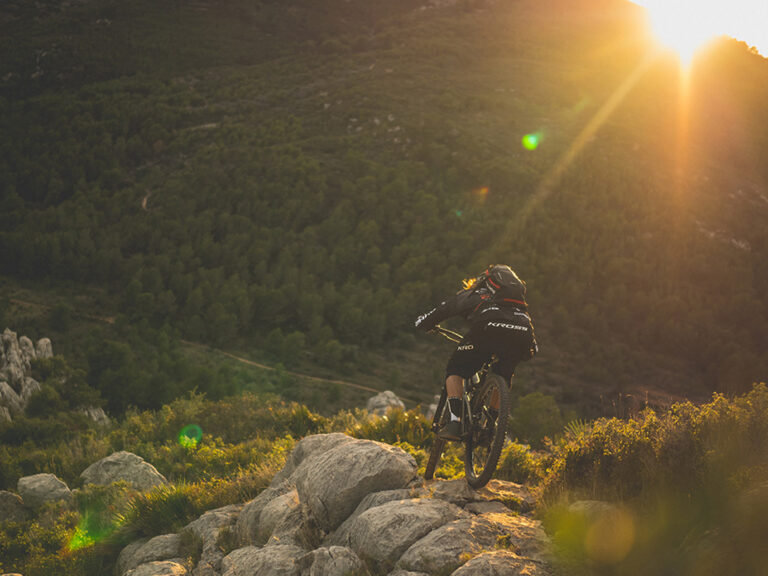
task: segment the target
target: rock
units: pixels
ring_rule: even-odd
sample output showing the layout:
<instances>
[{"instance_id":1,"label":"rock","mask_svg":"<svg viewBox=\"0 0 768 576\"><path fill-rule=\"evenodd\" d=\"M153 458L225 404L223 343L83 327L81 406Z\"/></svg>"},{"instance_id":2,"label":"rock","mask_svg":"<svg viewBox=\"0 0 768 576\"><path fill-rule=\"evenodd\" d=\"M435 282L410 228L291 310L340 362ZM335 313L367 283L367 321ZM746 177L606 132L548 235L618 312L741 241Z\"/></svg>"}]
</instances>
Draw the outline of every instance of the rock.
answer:
<instances>
[{"instance_id":1,"label":"rock","mask_svg":"<svg viewBox=\"0 0 768 576\"><path fill-rule=\"evenodd\" d=\"M409 499L416 496L411 489L397 489L371 493L367 495L360 503L355 510L327 540L325 544L345 546L349 541L349 531L357 517L367 510L392 501Z\"/></svg>"},{"instance_id":2,"label":"rock","mask_svg":"<svg viewBox=\"0 0 768 576\"><path fill-rule=\"evenodd\" d=\"M443 501L431 499L410 499L390 502L370 509L356 518L349 531L349 545L370 567L378 572L385 572L392 568L403 553L414 543L433 530L449 522L469 515L454 505Z\"/></svg>"},{"instance_id":3,"label":"rock","mask_svg":"<svg viewBox=\"0 0 768 576\"><path fill-rule=\"evenodd\" d=\"M89 407L80 409L80 413L84 414L84 415L97 424L103 426L108 426L112 423L110 419L105 412L103 408L99 407L94 407L93 406Z\"/></svg>"},{"instance_id":4,"label":"rock","mask_svg":"<svg viewBox=\"0 0 768 576\"><path fill-rule=\"evenodd\" d=\"M52 344L49 338L43 338L37 341L35 348L36 350L36 358L41 359L52 358L53 356Z\"/></svg>"},{"instance_id":5,"label":"rock","mask_svg":"<svg viewBox=\"0 0 768 576\"><path fill-rule=\"evenodd\" d=\"M454 521L444 525L431 532L410 546L400 558L398 566L408 570L445 574L451 573L465 562L468 557L476 555L480 552L493 549L497 543L503 532L493 524L481 518L467 518Z\"/></svg>"},{"instance_id":6,"label":"rock","mask_svg":"<svg viewBox=\"0 0 768 576\"><path fill-rule=\"evenodd\" d=\"M551 557L550 542L539 521L526 516L502 513L487 513L477 517L490 522L503 534L501 544L522 556L539 561L549 561Z\"/></svg>"},{"instance_id":7,"label":"rock","mask_svg":"<svg viewBox=\"0 0 768 576\"><path fill-rule=\"evenodd\" d=\"M25 336L21 336L18 341L21 357L26 371L29 371L31 368L31 361L36 358L36 352L31 340Z\"/></svg>"},{"instance_id":8,"label":"rock","mask_svg":"<svg viewBox=\"0 0 768 576\"><path fill-rule=\"evenodd\" d=\"M450 575L453 576L550 576L550 572L544 564L527 558L522 558L513 553L506 550L496 550L483 553L473 558Z\"/></svg>"},{"instance_id":9,"label":"rock","mask_svg":"<svg viewBox=\"0 0 768 576\"><path fill-rule=\"evenodd\" d=\"M396 569L387 576L430 576L429 574L421 572L414 572L401 569Z\"/></svg>"},{"instance_id":10,"label":"rock","mask_svg":"<svg viewBox=\"0 0 768 576\"><path fill-rule=\"evenodd\" d=\"M480 502L472 502L463 507L467 511L476 514L497 513L506 514L511 512L510 509L500 502L494 501L482 501Z\"/></svg>"},{"instance_id":11,"label":"rock","mask_svg":"<svg viewBox=\"0 0 768 576\"><path fill-rule=\"evenodd\" d=\"M0 404L7 409L9 416L21 413L23 410L24 403L22 399L12 387L6 381L0 381Z\"/></svg>"},{"instance_id":12,"label":"rock","mask_svg":"<svg viewBox=\"0 0 768 576\"><path fill-rule=\"evenodd\" d=\"M282 496L294 489L294 475L300 467L309 468L314 460L329 450L343 444L356 441L352 438L342 433L333 433L308 436L298 442L295 446L282 470L276 474L268 488L263 491L255 498L246 504L239 516L235 529L238 538L244 544L251 544L260 543L264 538L263 534L259 534L259 526L262 512L274 499ZM314 540L314 535L308 535L304 529L309 528L312 523L306 522L307 518L302 518L301 536L287 526L281 526L281 533L284 538L288 532L294 532L290 540L297 538L306 540L310 536Z\"/></svg>"},{"instance_id":13,"label":"rock","mask_svg":"<svg viewBox=\"0 0 768 576\"><path fill-rule=\"evenodd\" d=\"M132 484L137 488L145 491L155 487L169 484L165 477L158 472L155 467L144 461L141 457L129 452L121 451L112 454L92 464L81 473L81 478L85 484L106 485L119 481L125 481Z\"/></svg>"},{"instance_id":14,"label":"rock","mask_svg":"<svg viewBox=\"0 0 768 576\"><path fill-rule=\"evenodd\" d=\"M311 466L301 465L294 476L300 501L308 508L312 517L320 528L327 533L333 531L351 514L366 495L372 492L406 487L416 476L416 463L412 456L400 449L386 444L364 440L355 440L335 447L312 459Z\"/></svg>"},{"instance_id":15,"label":"rock","mask_svg":"<svg viewBox=\"0 0 768 576\"><path fill-rule=\"evenodd\" d=\"M366 576L368 572L359 557L350 548L337 546L318 548L302 557L299 561L302 576Z\"/></svg>"},{"instance_id":16,"label":"rock","mask_svg":"<svg viewBox=\"0 0 768 576\"><path fill-rule=\"evenodd\" d=\"M290 510L279 522L275 527L266 545L287 544L297 546L306 550L311 550L317 547L322 540L322 536L316 525L309 515L305 513L304 507L297 507Z\"/></svg>"},{"instance_id":17,"label":"rock","mask_svg":"<svg viewBox=\"0 0 768 576\"><path fill-rule=\"evenodd\" d=\"M221 531L226 528L232 529L242 508L242 505L231 505L208 511L185 527L182 532L188 531L195 535L201 542L201 557L195 572L196 574L209 567L213 572L219 573L224 555L217 543Z\"/></svg>"},{"instance_id":18,"label":"rock","mask_svg":"<svg viewBox=\"0 0 768 576\"><path fill-rule=\"evenodd\" d=\"M464 478L454 479L456 480L440 481L435 482L430 486L431 497L447 501L460 506L463 506L469 502L475 501L479 498L478 493L469 486Z\"/></svg>"},{"instance_id":19,"label":"rock","mask_svg":"<svg viewBox=\"0 0 768 576\"><path fill-rule=\"evenodd\" d=\"M339 445L354 441L354 439L342 433L330 433L328 434L321 434L305 437L296 444L285 465L275 476L270 485L275 486L290 478L299 466L306 461L319 456L331 449Z\"/></svg>"},{"instance_id":20,"label":"rock","mask_svg":"<svg viewBox=\"0 0 768 576\"><path fill-rule=\"evenodd\" d=\"M375 396L370 398L367 402L366 408L369 413L380 416L385 416L390 409L397 409L404 410L406 405L391 391L387 390Z\"/></svg>"},{"instance_id":21,"label":"rock","mask_svg":"<svg viewBox=\"0 0 768 576\"><path fill-rule=\"evenodd\" d=\"M496 479L492 479L486 486L477 491L480 499L490 501L496 501L500 502L513 510L524 513L531 511L535 506L535 499L527 488L520 484Z\"/></svg>"},{"instance_id":22,"label":"rock","mask_svg":"<svg viewBox=\"0 0 768 576\"><path fill-rule=\"evenodd\" d=\"M179 558L178 561L156 561L143 564L134 569L127 572L125 576L187 576L189 572Z\"/></svg>"},{"instance_id":23,"label":"rock","mask_svg":"<svg viewBox=\"0 0 768 576\"><path fill-rule=\"evenodd\" d=\"M257 543L260 518L263 510L271 501L293 490L288 482L269 487L264 490L257 496L246 504L240 513L234 528L237 536L242 544L252 544Z\"/></svg>"},{"instance_id":24,"label":"rock","mask_svg":"<svg viewBox=\"0 0 768 576\"><path fill-rule=\"evenodd\" d=\"M127 572L143 564L155 561L171 560L180 556L181 538L180 534L168 534L155 537L149 540L141 540L133 543L123 549L118 558L116 569L118 576L122 576Z\"/></svg>"},{"instance_id":25,"label":"rock","mask_svg":"<svg viewBox=\"0 0 768 576\"><path fill-rule=\"evenodd\" d=\"M25 377L21 383L21 390L20 397L22 402L25 409L32 395L41 391L41 385L37 381L30 377Z\"/></svg>"},{"instance_id":26,"label":"rock","mask_svg":"<svg viewBox=\"0 0 768 576\"><path fill-rule=\"evenodd\" d=\"M18 481L17 490L23 501L26 506L34 509L39 507L48 502L63 501L70 501L72 498L72 494L67 485L53 474L44 473L20 478Z\"/></svg>"},{"instance_id":27,"label":"rock","mask_svg":"<svg viewBox=\"0 0 768 576\"><path fill-rule=\"evenodd\" d=\"M11 414L9 410L4 406L0 405L0 423L5 422L11 422L12 420Z\"/></svg>"},{"instance_id":28,"label":"rock","mask_svg":"<svg viewBox=\"0 0 768 576\"><path fill-rule=\"evenodd\" d=\"M298 547L287 545L276 545L263 548L252 546L238 549L232 552L223 559L222 566L222 576L241 576L245 575L254 576L300 576L299 559L305 555L306 551Z\"/></svg>"},{"instance_id":29,"label":"rock","mask_svg":"<svg viewBox=\"0 0 768 576\"><path fill-rule=\"evenodd\" d=\"M7 522L22 522L28 519L28 512L24 505L22 498L17 494L4 490L0 492L0 524Z\"/></svg>"},{"instance_id":30,"label":"rock","mask_svg":"<svg viewBox=\"0 0 768 576\"><path fill-rule=\"evenodd\" d=\"M264 507L260 515L256 536L256 544L261 545L267 542L277 526L283 521L293 512L300 509L298 495L295 489L275 498Z\"/></svg>"}]
</instances>

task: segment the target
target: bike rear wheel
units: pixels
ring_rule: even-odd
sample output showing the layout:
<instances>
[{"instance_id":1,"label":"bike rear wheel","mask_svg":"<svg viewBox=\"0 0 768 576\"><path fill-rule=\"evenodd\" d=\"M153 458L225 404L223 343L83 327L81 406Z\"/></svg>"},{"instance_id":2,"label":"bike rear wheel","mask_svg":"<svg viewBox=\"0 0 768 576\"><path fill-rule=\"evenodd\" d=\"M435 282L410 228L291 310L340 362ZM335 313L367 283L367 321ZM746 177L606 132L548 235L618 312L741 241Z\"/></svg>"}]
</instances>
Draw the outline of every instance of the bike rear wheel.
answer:
<instances>
[{"instance_id":1,"label":"bike rear wheel","mask_svg":"<svg viewBox=\"0 0 768 576\"><path fill-rule=\"evenodd\" d=\"M471 409L472 413L472 428L465 442L465 474L468 484L473 488L477 489L486 485L495 471L504 444L511 399L508 387L503 378L494 374L489 374L473 396ZM497 417L492 414L491 407L492 398L497 394L499 398L499 408Z\"/></svg>"},{"instance_id":2,"label":"bike rear wheel","mask_svg":"<svg viewBox=\"0 0 768 576\"><path fill-rule=\"evenodd\" d=\"M431 480L440 461L442 453L447 440L442 439L437 436L437 431L444 425L448 415L448 411L446 408L446 392L444 388L438 402L433 420L432 430L435 435L433 444L425 470L424 475L425 480Z\"/></svg>"}]
</instances>

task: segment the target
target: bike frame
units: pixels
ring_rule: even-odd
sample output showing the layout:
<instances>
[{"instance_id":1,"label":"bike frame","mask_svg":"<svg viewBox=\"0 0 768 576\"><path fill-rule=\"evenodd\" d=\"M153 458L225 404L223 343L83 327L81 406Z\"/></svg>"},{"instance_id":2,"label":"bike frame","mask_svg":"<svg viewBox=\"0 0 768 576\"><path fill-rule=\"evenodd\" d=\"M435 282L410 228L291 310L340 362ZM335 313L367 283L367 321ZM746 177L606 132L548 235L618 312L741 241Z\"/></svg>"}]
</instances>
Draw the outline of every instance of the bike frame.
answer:
<instances>
[{"instance_id":1,"label":"bike frame","mask_svg":"<svg viewBox=\"0 0 768 576\"><path fill-rule=\"evenodd\" d=\"M463 379L463 400L466 413L466 417L462 421L464 427L462 436L471 433L471 428L474 424L474 420L471 407L471 394L474 393L478 386L483 380L485 375L489 372L491 367L497 360L494 356L490 361L484 364L473 376L468 379ZM438 325L431 330L437 333L449 340L455 343L460 343L464 337L459 333ZM432 425L432 431L437 433L439 426L439 420L446 401L446 393L444 385Z\"/></svg>"}]
</instances>

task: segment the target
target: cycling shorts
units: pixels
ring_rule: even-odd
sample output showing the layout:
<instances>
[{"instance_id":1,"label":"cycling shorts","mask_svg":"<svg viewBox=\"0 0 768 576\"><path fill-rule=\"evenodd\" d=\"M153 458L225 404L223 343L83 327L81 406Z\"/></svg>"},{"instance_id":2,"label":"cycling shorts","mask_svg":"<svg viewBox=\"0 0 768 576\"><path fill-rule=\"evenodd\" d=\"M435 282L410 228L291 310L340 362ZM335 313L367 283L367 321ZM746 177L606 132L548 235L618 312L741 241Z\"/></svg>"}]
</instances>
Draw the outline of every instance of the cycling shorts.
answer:
<instances>
[{"instance_id":1,"label":"cycling shorts","mask_svg":"<svg viewBox=\"0 0 768 576\"><path fill-rule=\"evenodd\" d=\"M469 331L454 351L448 361L446 369L446 376L457 375L465 379L469 378L474 374L494 355L500 360L493 367L493 371L509 382L514 374L514 370L519 362L529 359L533 338L530 325L519 325L512 322L492 321L473 325Z\"/></svg>"}]
</instances>

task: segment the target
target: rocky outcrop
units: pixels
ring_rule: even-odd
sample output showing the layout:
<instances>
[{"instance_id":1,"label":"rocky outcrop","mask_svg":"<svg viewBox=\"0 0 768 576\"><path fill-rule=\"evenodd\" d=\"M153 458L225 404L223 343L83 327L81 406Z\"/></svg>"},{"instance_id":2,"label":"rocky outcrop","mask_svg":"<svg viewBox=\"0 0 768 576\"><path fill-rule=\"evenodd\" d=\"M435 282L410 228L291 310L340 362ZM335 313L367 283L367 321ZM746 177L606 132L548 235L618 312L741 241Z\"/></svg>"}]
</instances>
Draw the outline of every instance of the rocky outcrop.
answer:
<instances>
[{"instance_id":1,"label":"rocky outcrop","mask_svg":"<svg viewBox=\"0 0 768 576\"><path fill-rule=\"evenodd\" d=\"M67 485L53 474L42 473L30 476L23 477L18 480L17 490L25 506L34 509L38 508L49 502L68 501L72 500L72 494Z\"/></svg>"},{"instance_id":2,"label":"rocky outcrop","mask_svg":"<svg viewBox=\"0 0 768 576\"><path fill-rule=\"evenodd\" d=\"M81 475L84 484L107 485L119 481L126 481L141 490L146 491L154 487L168 484L167 479L157 471L154 466L144 461L141 457L129 452L121 451L104 458L90 465Z\"/></svg>"},{"instance_id":3,"label":"rocky outcrop","mask_svg":"<svg viewBox=\"0 0 768 576\"><path fill-rule=\"evenodd\" d=\"M192 532L201 545L200 562L188 568L190 576L239 576L245 574L279 576L410 576L513 574L547 575L548 540L537 520L526 515L531 499L523 487L513 483L494 481L480 491L471 490L464 480L424 482L417 477L414 459L398 448L377 442L353 439L340 433L307 437L297 443L285 466L274 478L269 487L243 506L232 506L208 512L183 529ZM143 558L150 560L132 570L156 570L160 562L175 563L172 535L132 544L121 553L118 576L137 574L125 571Z\"/></svg>"},{"instance_id":4,"label":"rocky outcrop","mask_svg":"<svg viewBox=\"0 0 768 576\"><path fill-rule=\"evenodd\" d=\"M389 410L396 409L404 410L406 405L391 391L387 390L375 396L370 398L367 402L366 408L369 413L379 416L385 416Z\"/></svg>"},{"instance_id":5,"label":"rocky outcrop","mask_svg":"<svg viewBox=\"0 0 768 576\"><path fill-rule=\"evenodd\" d=\"M28 337L24 336L18 338L16 333L6 328L0 337L0 421L9 421L15 416L23 412L32 395L40 390L40 384L31 377L31 363L35 358L52 356L51 340L45 339L38 342L38 347L42 353L41 355ZM43 340L47 343L42 345Z\"/></svg>"}]
</instances>

